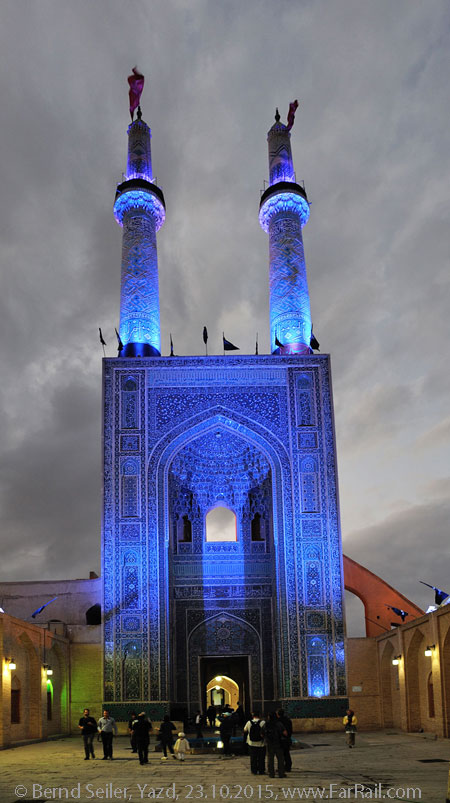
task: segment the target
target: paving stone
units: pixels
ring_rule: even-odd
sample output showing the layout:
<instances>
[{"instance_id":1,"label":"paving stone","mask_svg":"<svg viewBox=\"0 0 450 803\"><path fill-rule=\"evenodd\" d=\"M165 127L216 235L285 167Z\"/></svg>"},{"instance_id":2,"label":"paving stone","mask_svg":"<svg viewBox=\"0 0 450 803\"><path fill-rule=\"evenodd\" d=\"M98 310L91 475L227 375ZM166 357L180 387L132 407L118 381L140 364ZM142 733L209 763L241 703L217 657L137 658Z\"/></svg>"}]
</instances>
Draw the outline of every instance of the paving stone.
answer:
<instances>
[{"instance_id":1,"label":"paving stone","mask_svg":"<svg viewBox=\"0 0 450 803\"><path fill-rule=\"evenodd\" d=\"M106 801L117 800L140 801L148 799L215 802L257 800L383 800L423 801L427 803L444 803L447 789L449 740L412 739L408 734L358 733L356 748L349 750L342 733L326 734L326 741L317 734L311 734L310 742L319 745L310 749L293 751L293 770L285 780L250 774L249 757L243 756L222 760L216 754L188 755L184 763L171 759L162 762L160 753L150 752L148 765L140 766L136 755L131 753L128 739L119 736L114 743L114 761L101 761L101 745L97 746L96 760L85 761L81 738L75 737L18 747L0 752L0 803L52 800Z\"/></svg>"}]
</instances>

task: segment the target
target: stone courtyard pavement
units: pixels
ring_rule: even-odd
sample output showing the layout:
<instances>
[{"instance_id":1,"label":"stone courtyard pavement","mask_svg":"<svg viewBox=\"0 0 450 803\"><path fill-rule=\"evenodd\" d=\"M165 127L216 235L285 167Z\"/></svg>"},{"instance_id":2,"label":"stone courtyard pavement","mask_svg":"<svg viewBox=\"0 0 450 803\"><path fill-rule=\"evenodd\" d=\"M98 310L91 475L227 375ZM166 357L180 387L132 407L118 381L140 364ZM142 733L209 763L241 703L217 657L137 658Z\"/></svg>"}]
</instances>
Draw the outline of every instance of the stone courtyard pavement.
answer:
<instances>
[{"instance_id":1,"label":"stone courtyard pavement","mask_svg":"<svg viewBox=\"0 0 450 803\"><path fill-rule=\"evenodd\" d=\"M101 744L96 744L96 760L85 761L81 738L74 737L17 747L0 752L0 803L52 800L106 801L117 800L139 801L144 800L216 801L297 800L381 800L424 801L428 803L445 803L449 768L450 744L448 740L434 740L418 734L410 735L390 732L358 733L355 750L347 748L343 733L308 734L301 737L311 747L293 751L293 770L286 779L255 776L250 773L248 756L221 759L216 754L187 756L185 763L173 760L161 761L160 753L151 752L148 765L140 766L136 756L130 752L128 739L120 737L114 741L114 761L102 761Z\"/></svg>"}]
</instances>

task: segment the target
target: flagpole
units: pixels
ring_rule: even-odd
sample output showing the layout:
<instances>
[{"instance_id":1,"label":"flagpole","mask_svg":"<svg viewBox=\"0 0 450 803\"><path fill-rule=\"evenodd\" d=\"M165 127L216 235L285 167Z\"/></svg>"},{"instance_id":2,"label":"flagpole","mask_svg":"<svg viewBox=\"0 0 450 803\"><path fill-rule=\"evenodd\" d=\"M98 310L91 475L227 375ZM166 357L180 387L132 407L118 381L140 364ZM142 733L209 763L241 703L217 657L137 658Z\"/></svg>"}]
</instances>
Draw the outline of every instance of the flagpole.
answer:
<instances>
[{"instance_id":1,"label":"flagpole","mask_svg":"<svg viewBox=\"0 0 450 803\"><path fill-rule=\"evenodd\" d=\"M225 356L225 347L224 342L225 344L224 331L223 334L223 356Z\"/></svg>"}]
</instances>

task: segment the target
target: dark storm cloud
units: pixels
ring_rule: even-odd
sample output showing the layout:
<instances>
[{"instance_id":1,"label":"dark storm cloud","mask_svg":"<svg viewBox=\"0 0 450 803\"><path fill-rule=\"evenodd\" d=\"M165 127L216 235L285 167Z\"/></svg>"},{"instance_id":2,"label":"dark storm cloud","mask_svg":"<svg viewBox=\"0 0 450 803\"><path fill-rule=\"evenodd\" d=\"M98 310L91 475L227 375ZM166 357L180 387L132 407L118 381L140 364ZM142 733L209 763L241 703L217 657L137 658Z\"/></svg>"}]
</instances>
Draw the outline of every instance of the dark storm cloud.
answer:
<instances>
[{"instance_id":1,"label":"dark storm cloud","mask_svg":"<svg viewBox=\"0 0 450 803\"><path fill-rule=\"evenodd\" d=\"M167 199L167 219L158 236L163 351L168 354L170 331L178 354L202 353L201 330L208 324L211 352L221 352L221 332L252 354L257 330L261 352L268 349L268 244L257 218L260 191L267 176L267 134L277 104L283 117L295 96L301 101L291 139L298 180L304 180L313 206L304 234L314 327L324 352L332 352L344 535L351 533L344 549L368 566L373 557L373 530L401 509L411 518L417 546L407 560L422 562L420 530L441 514L442 499L426 495L423 478L439 483L449 474L443 442L448 430L449 273L448 268L448 126L449 10L446 2L434 2L432 11L415 0L294 3L289 0L215 3L203 0L77 2L8 0L3 4L0 34L2 118L0 172L0 340L2 344L0 510L4 578L75 576L99 567L101 355L97 327L102 326L109 356L115 355L114 327L118 322L121 234L112 214L114 191L126 164L127 75L136 62L146 76L143 103L144 117L151 126L154 171ZM379 552L380 574L390 573L390 561Z\"/></svg>"}]
</instances>

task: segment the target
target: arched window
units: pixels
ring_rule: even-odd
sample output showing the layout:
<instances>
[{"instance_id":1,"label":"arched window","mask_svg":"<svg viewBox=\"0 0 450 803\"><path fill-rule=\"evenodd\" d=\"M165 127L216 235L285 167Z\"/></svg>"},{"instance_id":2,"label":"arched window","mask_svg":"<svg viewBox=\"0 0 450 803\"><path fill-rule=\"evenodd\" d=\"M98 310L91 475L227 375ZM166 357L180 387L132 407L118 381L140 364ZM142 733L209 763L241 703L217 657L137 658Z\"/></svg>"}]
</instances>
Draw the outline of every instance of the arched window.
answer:
<instances>
[{"instance_id":1,"label":"arched window","mask_svg":"<svg viewBox=\"0 0 450 803\"><path fill-rule=\"evenodd\" d=\"M207 513L205 522L206 526L206 542L237 542L237 525L236 516L234 512L228 508L220 505L214 508Z\"/></svg>"},{"instance_id":2,"label":"arched window","mask_svg":"<svg viewBox=\"0 0 450 803\"><path fill-rule=\"evenodd\" d=\"M101 625L101 604L96 603L87 610L85 615L86 617L86 624L91 626L96 625Z\"/></svg>"}]
</instances>

